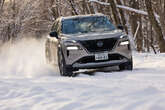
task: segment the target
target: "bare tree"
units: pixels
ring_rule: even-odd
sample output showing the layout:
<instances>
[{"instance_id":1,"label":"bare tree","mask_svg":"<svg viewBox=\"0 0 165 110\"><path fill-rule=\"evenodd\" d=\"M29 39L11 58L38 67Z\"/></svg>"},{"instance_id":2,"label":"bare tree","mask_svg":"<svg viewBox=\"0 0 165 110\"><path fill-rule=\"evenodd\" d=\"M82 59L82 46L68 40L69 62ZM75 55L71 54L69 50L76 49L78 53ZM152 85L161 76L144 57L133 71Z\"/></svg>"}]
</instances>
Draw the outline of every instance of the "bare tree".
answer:
<instances>
[{"instance_id":1,"label":"bare tree","mask_svg":"<svg viewBox=\"0 0 165 110\"><path fill-rule=\"evenodd\" d=\"M152 4L151 0L145 0L146 7L149 15L149 19L151 24L152 24L155 31L157 35L156 38L157 39L160 50L160 52L165 52L165 47L164 44L165 46L165 41L163 35L162 30L157 20L156 19L155 15L154 14L153 7L152 9Z\"/></svg>"},{"instance_id":2,"label":"bare tree","mask_svg":"<svg viewBox=\"0 0 165 110\"><path fill-rule=\"evenodd\" d=\"M119 15L117 9L116 4L114 0L108 0L108 1L110 4L112 11L114 19L114 20L116 24L117 25L121 24Z\"/></svg>"},{"instance_id":3,"label":"bare tree","mask_svg":"<svg viewBox=\"0 0 165 110\"><path fill-rule=\"evenodd\" d=\"M122 24L124 27L127 34L128 32L128 30L126 25L126 21L124 13L122 9L119 9L120 17L121 15ZM118 5L122 5L122 2L120 0L116 0L116 1Z\"/></svg>"},{"instance_id":4,"label":"bare tree","mask_svg":"<svg viewBox=\"0 0 165 110\"><path fill-rule=\"evenodd\" d=\"M159 4L158 8L158 12L160 16L160 21L162 30L164 35L165 35L165 0L159 0L159 2L158 6Z\"/></svg>"},{"instance_id":5,"label":"bare tree","mask_svg":"<svg viewBox=\"0 0 165 110\"><path fill-rule=\"evenodd\" d=\"M140 51L144 50L142 49L143 47L143 42L142 27L141 16L140 15L135 13L131 13L130 16L131 28L133 29L131 29L134 36L136 32L137 31L138 31L137 34L137 35L133 37L137 37L135 38L136 42L135 40L137 46L137 50ZM139 9L139 1L141 0L138 1L134 0L130 0L129 5L130 3L130 6L136 9ZM138 30L136 29L138 28Z\"/></svg>"},{"instance_id":6,"label":"bare tree","mask_svg":"<svg viewBox=\"0 0 165 110\"><path fill-rule=\"evenodd\" d=\"M99 12L107 15L113 23L117 25L121 24L125 27L125 31L131 35L136 35L135 39L136 45L138 51L149 51L152 49L155 53L159 51L161 52L165 52L165 45L164 47L165 41L163 37L165 34L165 1L163 0L105 0L49 0L9 0L5 2L5 0L0 0L0 38L4 41L8 41L18 39L24 35L29 33L35 35L37 39L43 35L41 34L48 33L54 20L60 16L66 16L82 14L93 14ZM155 18L154 13L156 16Z\"/></svg>"},{"instance_id":7,"label":"bare tree","mask_svg":"<svg viewBox=\"0 0 165 110\"><path fill-rule=\"evenodd\" d=\"M5 2L5 0L0 0L0 14L2 10Z\"/></svg>"},{"instance_id":8,"label":"bare tree","mask_svg":"<svg viewBox=\"0 0 165 110\"><path fill-rule=\"evenodd\" d=\"M72 13L74 15L78 15L79 14L77 10L75 5L74 0L69 0L71 6L73 10Z\"/></svg>"}]
</instances>

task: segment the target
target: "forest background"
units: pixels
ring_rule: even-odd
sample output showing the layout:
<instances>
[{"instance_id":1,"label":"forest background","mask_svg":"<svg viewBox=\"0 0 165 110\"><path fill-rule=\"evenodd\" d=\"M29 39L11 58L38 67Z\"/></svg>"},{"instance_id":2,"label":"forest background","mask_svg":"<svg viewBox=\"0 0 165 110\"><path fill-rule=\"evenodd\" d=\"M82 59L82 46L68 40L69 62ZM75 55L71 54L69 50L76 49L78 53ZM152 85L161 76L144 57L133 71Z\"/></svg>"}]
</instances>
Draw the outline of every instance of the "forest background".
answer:
<instances>
[{"instance_id":1,"label":"forest background","mask_svg":"<svg viewBox=\"0 0 165 110\"><path fill-rule=\"evenodd\" d=\"M116 25L120 25L124 26L124 29L134 41L134 44L137 51L141 52L145 52L164 53L165 51L165 0L0 0L0 46L6 42L10 42L12 43L22 38L31 36L37 39L41 38L49 32L54 20L60 16L80 15L85 14L89 14L102 13L108 16L111 21Z\"/></svg>"}]
</instances>

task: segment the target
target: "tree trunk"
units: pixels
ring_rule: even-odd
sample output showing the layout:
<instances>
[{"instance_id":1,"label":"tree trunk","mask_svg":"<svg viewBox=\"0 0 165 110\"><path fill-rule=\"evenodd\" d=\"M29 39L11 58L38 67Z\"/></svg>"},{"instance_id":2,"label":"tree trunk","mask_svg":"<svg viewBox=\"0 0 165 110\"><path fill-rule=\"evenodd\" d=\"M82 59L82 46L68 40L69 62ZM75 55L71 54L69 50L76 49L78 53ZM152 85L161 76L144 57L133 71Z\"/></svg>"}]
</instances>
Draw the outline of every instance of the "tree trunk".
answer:
<instances>
[{"instance_id":1,"label":"tree trunk","mask_svg":"<svg viewBox=\"0 0 165 110\"><path fill-rule=\"evenodd\" d=\"M87 14L85 13L90 14L90 12L88 8L88 2L87 4L86 0L81 1L84 2L82 4L83 10L83 14Z\"/></svg>"},{"instance_id":2,"label":"tree trunk","mask_svg":"<svg viewBox=\"0 0 165 110\"><path fill-rule=\"evenodd\" d=\"M115 4L114 0L108 0L108 1L110 4L112 11L112 12L114 19L116 25L117 25L121 24L119 15L118 14L117 7L116 6L116 2Z\"/></svg>"},{"instance_id":3,"label":"tree trunk","mask_svg":"<svg viewBox=\"0 0 165 110\"><path fill-rule=\"evenodd\" d=\"M93 6L91 2L90 2L88 3L87 3L89 7L91 15L92 14L96 13L95 12Z\"/></svg>"},{"instance_id":4,"label":"tree trunk","mask_svg":"<svg viewBox=\"0 0 165 110\"><path fill-rule=\"evenodd\" d=\"M71 6L73 11L72 12L73 15L78 15L78 13L75 6L74 1L75 0L69 0Z\"/></svg>"},{"instance_id":5,"label":"tree trunk","mask_svg":"<svg viewBox=\"0 0 165 110\"><path fill-rule=\"evenodd\" d=\"M54 0L51 0L51 4L52 4L52 6L51 6L51 13L54 19L58 18L61 15L59 14L59 6L58 6L58 0L56 0L54 1ZM54 4L55 4L55 5ZM53 5L54 5L54 6Z\"/></svg>"},{"instance_id":6,"label":"tree trunk","mask_svg":"<svg viewBox=\"0 0 165 110\"><path fill-rule=\"evenodd\" d=\"M136 39L135 38L136 42L137 51L142 51L143 49L143 40L142 27L141 16L137 14L133 13L131 13L130 18L130 22L133 35L134 35L137 30L138 26L140 26L136 36L133 36L137 38ZM131 7L136 8L134 9L139 9L139 1L131 0L129 3Z\"/></svg>"},{"instance_id":7,"label":"tree trunk","mask_svg":"<svg viewBox=\"0 0 165 110\"><path fill-rule=\"evenodd\" d=\"M165 3L162 2L160 3L161 8L159 8L160 9L159 12L161 13L159 14L160 15L160 23L161 23L161 27L162 27L163 35L165 35ZM163 4L163 6L161 6ZM162 4L161 4L162 3Z\"/></svg>"},{"instance_id":8,"label":"tree trunk","mask_svg":"<svg viewBox=\"0 0 165 110\"><path fill-rule=\"evenodd\" d=\"M2 10L5 2L5 0L0 0L0 14Z\"/></svg>"},{"instance_id":9,"label":"tree trunk","mask_svg":"<svg viewBox=\"0 0 165 110\"><path fill-rule=\"evenodd\" d=\"M122 9L119 9L120 14L122 22L122 24L124 27L127 34L128 34L128 29L127 29L125 16ZM118 5L122 5L121 1L120 0L116 0L116 1Z\"/></svg>"},{"instance_id":10,"label":"tree trunk","mask_svg":"<svg viewBox=\"0 0 165 110\"><path fill-rule=\"evenodd\" d=\"M157 35L156 38L157 39L161 54L163 52L165 52L165 39L164 41L162 30L157 20L156 19L156 18L153 11L152 6L151 0L145 0L145 2L147 10L149 17L150 22L152 25Z\"/></svg>"}]
</instances>

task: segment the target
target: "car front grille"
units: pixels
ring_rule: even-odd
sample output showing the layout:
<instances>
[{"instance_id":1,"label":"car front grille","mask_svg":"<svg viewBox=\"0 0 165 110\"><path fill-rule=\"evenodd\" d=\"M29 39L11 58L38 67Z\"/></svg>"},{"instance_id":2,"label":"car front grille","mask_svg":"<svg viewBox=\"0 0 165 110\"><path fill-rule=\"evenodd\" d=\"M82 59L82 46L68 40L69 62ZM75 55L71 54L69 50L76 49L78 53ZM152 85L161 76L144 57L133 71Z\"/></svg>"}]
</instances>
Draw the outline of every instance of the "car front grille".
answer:
<instances>
[{"instance_id":1,"label":"car front grille","mask_svg":"<svg viewBox=\"0 0 165 110\"><path fill-rule=\"evenodd\" d=\"M81 45L82 45L90 52L96 52L107 51L111 51L115 45L118 39L116 38L110 38L108 39L104 39L94 40L80 41Z\"/></svg>"}]
</instances>

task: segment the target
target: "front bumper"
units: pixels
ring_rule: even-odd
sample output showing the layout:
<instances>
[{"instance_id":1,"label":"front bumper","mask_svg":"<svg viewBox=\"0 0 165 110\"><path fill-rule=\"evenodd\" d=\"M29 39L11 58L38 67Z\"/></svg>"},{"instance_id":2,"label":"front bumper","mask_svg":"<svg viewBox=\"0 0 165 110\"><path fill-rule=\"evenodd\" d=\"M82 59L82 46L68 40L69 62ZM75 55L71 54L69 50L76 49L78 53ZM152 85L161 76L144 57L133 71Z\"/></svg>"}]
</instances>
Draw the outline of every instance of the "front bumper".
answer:
<instances>
[{"instance_id":1,"label":"front bumper","mask_svg":"<svg viewBox=\"0 0 165 110\"><path fill-rule=\"evenodd\" d=\"M121 59L123 60L119 60L107 61L101 62L91 63L87 63L83 64L79 63L75 63L71 66L74 68L83 69L91 69L104 67L115 66L125 63L129 62L128 61L127 59Z\"/></svg>"}]
</instances>

